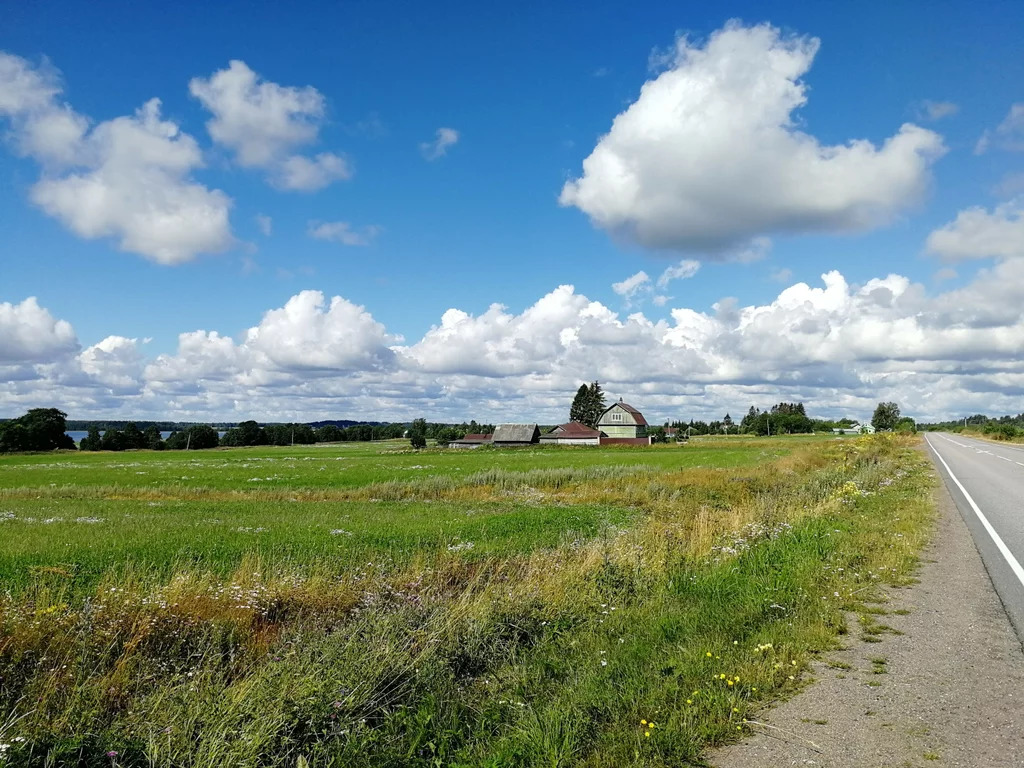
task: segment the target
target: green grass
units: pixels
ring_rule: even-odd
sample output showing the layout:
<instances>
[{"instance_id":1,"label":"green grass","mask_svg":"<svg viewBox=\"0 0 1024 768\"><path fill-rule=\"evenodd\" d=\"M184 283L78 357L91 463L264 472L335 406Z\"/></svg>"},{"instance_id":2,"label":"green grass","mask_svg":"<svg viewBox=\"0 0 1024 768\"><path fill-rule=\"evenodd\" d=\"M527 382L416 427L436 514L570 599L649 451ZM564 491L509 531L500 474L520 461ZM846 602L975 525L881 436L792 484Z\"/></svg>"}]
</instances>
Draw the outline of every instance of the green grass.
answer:
<instances>
[{"instance_id":1,"label":"green grass","mask_svg":"<svg viewBox=\"0 0 1024 768\"><path fill-rule=\"evenodd\" d=\"M579 766L589 767L700 765L706 749L749 731L758 707L797 690L810 659L835 647L848 610L859 610L869 636L883 642L888 630L867 611L881 584L907 585L930 526L932 474L909 442L888 439L760 441L730 438L656 450L547 450L396 454L366 446L217 452L193 456L154 454L13 457L3 460L0 533L0 736L10 765L47 766ZM257 455L277 459L278 486L253 489L244 478ZM65 461L90 467L96 482L81 483L51 466ZM317 483L325 457L347 458L351 471ZM161 473L140 483L124 479L128 470Z\"/></svg>"}]
</instances>

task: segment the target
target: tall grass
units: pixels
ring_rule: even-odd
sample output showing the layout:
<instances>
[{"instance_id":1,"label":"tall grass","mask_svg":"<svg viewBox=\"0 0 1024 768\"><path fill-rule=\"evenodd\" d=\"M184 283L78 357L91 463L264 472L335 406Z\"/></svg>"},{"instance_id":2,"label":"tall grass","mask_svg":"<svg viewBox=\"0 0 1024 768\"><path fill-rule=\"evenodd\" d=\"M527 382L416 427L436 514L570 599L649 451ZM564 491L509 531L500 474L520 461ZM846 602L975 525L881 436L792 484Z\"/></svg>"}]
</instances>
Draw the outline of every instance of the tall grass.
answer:
<instances>
[{"instance_id":1,"label":"tall grass","mask_svg":"<svg viewBox=\"0 0 1024 768\"><path fill-rule=\"evenodd\" d=\"M741 469L627 470L615 467L472 473L462 479L431 479L421 488L377 484L372 492L438 500L515 498L544 493L545 503L627 504L640 511L631 526L608 526L599 535L527 552L485 557L446 547L425 548L404 563L364 561L340 572L333 564L297 569L249 558L228 579L186 567L160 585L119 572L84 596L73 594L63 573L41 570L27 591L0 598L0 742L9 765L156 766L656 766L697 764L704 749L751 728L746 717L763 703L799 685L801 671L812 654L830 647L845 628L843 613L872 595L875 583L906 583L929 526L931 477L909 443L881 438L816 444L770 463Z\"/></svg>"}]
</instances>

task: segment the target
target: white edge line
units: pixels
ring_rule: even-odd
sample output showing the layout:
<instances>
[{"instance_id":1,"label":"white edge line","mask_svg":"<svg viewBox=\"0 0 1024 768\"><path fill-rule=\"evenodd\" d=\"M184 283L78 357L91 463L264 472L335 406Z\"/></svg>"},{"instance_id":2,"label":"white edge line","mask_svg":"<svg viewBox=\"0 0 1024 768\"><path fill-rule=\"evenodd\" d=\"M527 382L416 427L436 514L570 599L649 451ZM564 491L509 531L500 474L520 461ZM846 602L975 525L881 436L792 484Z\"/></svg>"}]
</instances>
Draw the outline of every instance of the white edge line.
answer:
<instances>
[{"instance_id":1,"label":"white edge line","mask_svg":"<svg viewBox=\"0 0 1024 768\"><path fill-rule=\"evenodd\" d=\"M950 477L960 490L979 519L1019 581L1024 587L1024 568L1005 544L963 485L953 473L946 462L926 437L926 441L946 470Z\"/></svg>"}]
</instances>

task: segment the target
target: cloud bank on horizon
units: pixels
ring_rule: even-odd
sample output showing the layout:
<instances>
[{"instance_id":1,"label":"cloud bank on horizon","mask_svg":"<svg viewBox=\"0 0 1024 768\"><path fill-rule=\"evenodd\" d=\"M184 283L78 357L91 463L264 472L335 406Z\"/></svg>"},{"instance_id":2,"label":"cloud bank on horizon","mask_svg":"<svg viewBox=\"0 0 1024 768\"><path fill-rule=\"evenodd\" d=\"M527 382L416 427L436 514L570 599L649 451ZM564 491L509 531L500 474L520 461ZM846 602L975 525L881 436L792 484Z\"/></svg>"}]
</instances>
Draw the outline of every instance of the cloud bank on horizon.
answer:
<instances>
[{"instance_id":1,"label":"cloud bank on horizon","mask_svg":"<svg viewBox=\"0 0 1024 768\"><path fill-rule=\"evenodd\" d=\"M71 327L31 299L0 306L0 374L8 381L0 390L0 402L9 410L57 401L76 414L194 419L302 419L370 416L404 421L425 413L438 420L562 419L570 396L583 380L598 378L610 393L631 399L655 419L709 417L784 400L811 402L817 415L866 417L878 399L894 399L920 419L937 419L952 411L1015 411L1024 392L1024 360L1019 355L1024 334L1024 258L1010 258L984 270L969 286L930 297L924 287L894 273L854 287L836 270L823 275L820 288L797 282L766 305L741 306L724 299L709 314L682 307L671 310L671 320L652 320L638 312L625 317L563 284L517 315L498 303L479 316L451 308L419 339L411 343L391 333L362 306L313 290L301 291L235 339L214 330L181 332L176 353L147 358L138 339L114 335L83 349Z\"/></svg>"},{"instance_id":2,"label":"cloud bank on horizon","mask_svg":"<svg viewBox=\"0 0 1024 768\"><path fill-rule=\"evenodd\" d=\"M860 138L829 145L804 130L795 114L810 98L804 81L820 46L815 38L730 22L701 43L681 36L632 104L619 114L557 198L620 241L674 257L662 273L637 271L610 286L630 310L643 301L671 310L664 319L617 311L562 284L517 313L497 301L478 315L453 306L417 339L405 339L374 318L372 309L316 289L297 292L279 307L253 311L244 334L181 327L174 353L154 354L129 328L85 346L70 323L29 295L0 303L0 414L56 404L78 417L299 420L335 417L561 421L579 382L599 379L610 394L626 397L654 420L712 417L782 401L806 401L815 415L867 417L877 400L897 400L909 414L927 420L968 412L1019 412L1024 387L1024 198L1010 195L993 206L968 206L922 241L921 250L944 263L985 262L962 287L937 293L896 273L853 284L837 268L823 273L820 286L796 281L768 301L744 305L725 297L703 312L667 295L668 288L695 277L708 259L746 263L765 257L777 235L868 232L911 214L930 188L933 165L948 151L943 136L907 122L878 145ZM153 97L132 114L95 123L62 101L63 81L55 69L0 51L0 118L8 121L13 151L38 163L40 177L27 191L31 202L81 239L110 239L121 249L162 265L175 266L235 247L229 194L202 184L195 175L208 162L198 140L161 114L161 101ZM327 100L314 86L283 86L262 78L244 62L233 59L225 69L191 79L188 92L207 113L209 139L239 168L258 171L273 191L312 193L353 176L351 161L337 151L318 151ZM307 219L303 236L347 246L368 246L382 230L379 226ZM1002 122L982 135L975 152L1020 151L1022 105L1016 103ZM460 140L459 131L442 127L418 149L426 160L439 160ZM923 101L921 119L936 121L959 114L954 103ZM267 213L255 220L264 237L279 229ZM778 282L791 282L789 269L777 269Z\"/></svg>"}]
</instances>

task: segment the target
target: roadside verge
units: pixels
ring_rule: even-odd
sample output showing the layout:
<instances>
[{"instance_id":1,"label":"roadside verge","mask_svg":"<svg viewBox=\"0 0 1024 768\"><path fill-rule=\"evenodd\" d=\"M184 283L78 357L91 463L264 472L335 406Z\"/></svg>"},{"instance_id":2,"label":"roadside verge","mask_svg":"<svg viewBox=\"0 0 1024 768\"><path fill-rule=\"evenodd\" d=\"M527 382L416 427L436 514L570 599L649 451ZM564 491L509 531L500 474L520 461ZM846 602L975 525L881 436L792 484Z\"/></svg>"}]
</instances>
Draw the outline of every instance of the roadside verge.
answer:
<instances>
[{"instance_id":1,"label":"roadside verge","mask_svg":"<svg viewBox=\"0 0 1024 768\"><path fill-rule=\"evenodd\" d=\"M1024 654L959 512L943 484L935 489L938 512L935 537L923 554L916 587L886 590L885 623L901 634L886 634L881 642L866 642L852 632L845 637L844 650L829 653L812 667L816 681L792 699L757 716L752 737L708 755L715 768L762 768L797 765L836 768L923 767L1004 768L1024 765ZM851 629L858 617L850 616Z\"/></svg>"}]
</instances>

